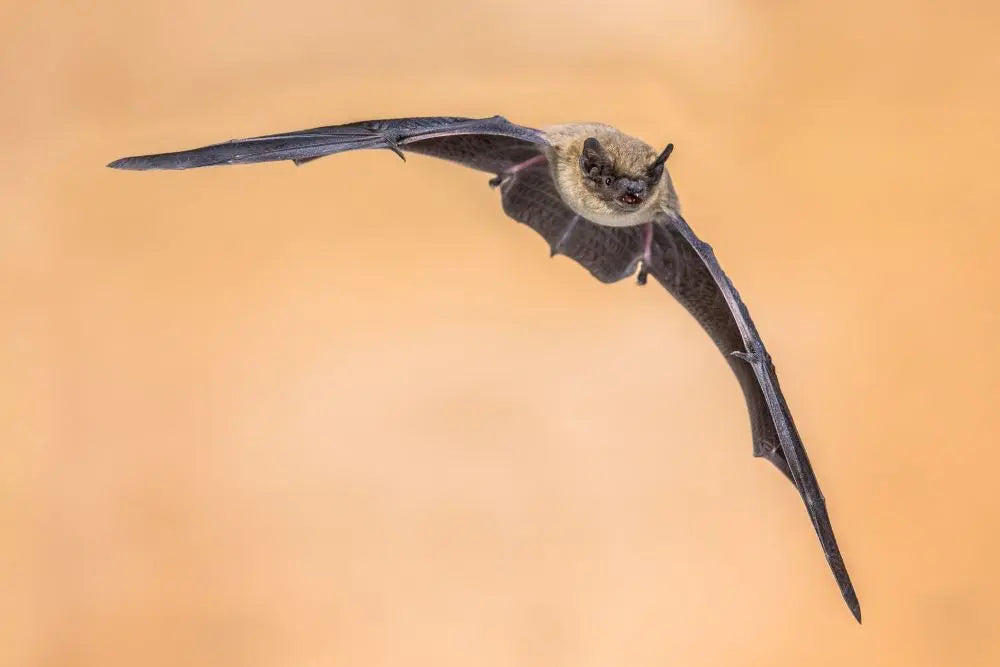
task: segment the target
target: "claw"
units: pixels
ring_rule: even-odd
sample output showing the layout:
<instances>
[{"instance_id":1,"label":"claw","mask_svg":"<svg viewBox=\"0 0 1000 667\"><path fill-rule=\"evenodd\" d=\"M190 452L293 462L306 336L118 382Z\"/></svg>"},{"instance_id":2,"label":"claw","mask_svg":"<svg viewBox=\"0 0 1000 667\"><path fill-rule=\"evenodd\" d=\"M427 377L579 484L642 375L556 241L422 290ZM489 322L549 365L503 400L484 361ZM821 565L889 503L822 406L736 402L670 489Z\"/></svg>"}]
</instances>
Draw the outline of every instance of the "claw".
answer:
<instances>
[{"instance_id":1,"label":"claw","mask_svg":"<svg viewBox=\"0 0 1000 667\"><path fill-rule=\"evenodd\" d=\"M758 355L741 351L732 351L729 355L739 358L748 363L752 365L758 361Z\"/></svg>"},{"instance_id":2,"label":"claw","mask_svg":"<svg viewBox=\"0 0 1000 667\"><path fill-rule=\"evenodd\" d=\"M406 158L404 154L394 139L388 136L384 136L384 139L388 145L387 147L391 150L397 155L405 162Z\"/></svg>"}]
</instances>

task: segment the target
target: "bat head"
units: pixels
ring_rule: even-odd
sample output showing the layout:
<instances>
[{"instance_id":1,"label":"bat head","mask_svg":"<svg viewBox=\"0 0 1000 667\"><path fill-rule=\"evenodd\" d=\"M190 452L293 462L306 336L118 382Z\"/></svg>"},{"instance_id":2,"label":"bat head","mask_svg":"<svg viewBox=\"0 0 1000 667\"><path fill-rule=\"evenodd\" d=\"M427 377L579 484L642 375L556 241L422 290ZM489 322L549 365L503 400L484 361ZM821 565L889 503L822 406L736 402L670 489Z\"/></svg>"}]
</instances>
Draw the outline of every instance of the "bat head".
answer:
<instances>
[{"instance_id":1,"label":"bat head","mask_svg":"<svg viewBox=\"0 0 1000 667\"><path fill-rule=\"evenodd\" d=\"M584 141L579 160L580 171L585 188L611 209L625 213L630 213L642 208L654 187L662 177L666 160L673 148L672 143L651 163L639 169L623 167L634 160L616 159L595 137L589 137Z\"/></svg>"}]
</instances>

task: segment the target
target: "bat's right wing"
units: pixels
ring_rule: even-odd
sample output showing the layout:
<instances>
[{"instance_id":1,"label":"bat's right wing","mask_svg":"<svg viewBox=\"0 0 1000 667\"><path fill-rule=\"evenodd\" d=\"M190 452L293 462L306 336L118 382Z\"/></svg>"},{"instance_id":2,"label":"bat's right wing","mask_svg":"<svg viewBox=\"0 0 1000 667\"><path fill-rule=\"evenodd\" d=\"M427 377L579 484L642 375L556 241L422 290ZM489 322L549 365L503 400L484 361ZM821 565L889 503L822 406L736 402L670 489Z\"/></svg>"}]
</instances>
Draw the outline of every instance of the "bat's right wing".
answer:
<instances>
[{"instance_id":1,"label":"bat's right wing","mask_svg":"<svg viewBox=\"0 0 1000 667\"><path fill-rule=\"evenodd\" d=\"M331 154L360 149L389 149L405 159L404 152L422 153L459 163L480 170L498 174L515 165L542 154L548 143L543 134L537 130L511 123L500 116L479 119L452 117L417 117L364 121L236 140L182 151L122 158L110 163L109 167L129 170L178 169L287 160L300 164Z\"/></svg>"}]
</instances>

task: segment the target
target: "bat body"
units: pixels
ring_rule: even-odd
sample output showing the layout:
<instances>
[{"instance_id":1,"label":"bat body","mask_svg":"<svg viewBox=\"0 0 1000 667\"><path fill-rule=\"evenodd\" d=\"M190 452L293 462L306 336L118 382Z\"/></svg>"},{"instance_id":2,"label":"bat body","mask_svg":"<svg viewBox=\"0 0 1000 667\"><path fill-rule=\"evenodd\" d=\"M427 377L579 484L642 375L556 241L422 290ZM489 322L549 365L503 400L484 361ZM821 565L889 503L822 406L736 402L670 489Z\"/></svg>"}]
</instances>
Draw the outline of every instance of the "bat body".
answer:
<instances>
[{"instance_id":1,"label":"bat body","mask_svg":"<svg viewBox=\"0 0 1000 667\"><path fill-rule=\"evenodd\" d=\"M718 263L711 247L699 239L683 219L675 190L665 164L673 145L659 152L646 143L607 125L592 123L557 125L540 130L516 125L499 116L489 118L425 117L367 121L231 141L186 151L125 158L112 162L109 167L132 170L175 169L281 160L302 164L326 155L357 149L389 149L401 157L408 152L434 156L495 175L489 185L499 189L503 210L509 217L534 229L547 241L552 255L563 254L578 262L599 280L608 284L636 274L640 285L651 275L696 319L724 355L742 387L750 418L754 455L771 461L795 486L803 500L830 567L853 616L861 622L860 606L838 547L820 488L778 383L773 364L738 292Z\"/></svg>"}]
</instances>

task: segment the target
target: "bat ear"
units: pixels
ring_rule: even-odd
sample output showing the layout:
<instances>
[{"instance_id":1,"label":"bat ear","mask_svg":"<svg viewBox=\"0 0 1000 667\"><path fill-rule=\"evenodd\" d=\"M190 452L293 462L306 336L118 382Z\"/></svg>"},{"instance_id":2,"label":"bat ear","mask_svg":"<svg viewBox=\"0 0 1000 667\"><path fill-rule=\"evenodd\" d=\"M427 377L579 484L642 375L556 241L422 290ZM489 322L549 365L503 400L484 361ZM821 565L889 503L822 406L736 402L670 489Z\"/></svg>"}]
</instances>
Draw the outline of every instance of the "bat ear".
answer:
<instances>
[{"instance_id":1,"label":"bat ear","mask_svg":"<svg viewBox=\"0 0 1000 667\"><path fill-rule=\"evenodd\" d=\"M670 142L656 159L655 159L650 168L651 169L658 167L663 166L673 151L674 145Z\"/></svg>"},{"instance_id":2,"label":"bat ear","mask_svg":"<svg viewBox=\"0 0 1000 667\"><path fill-rule=\"evenodd\" d=\"M611 161L606 151L597 139L593 137L589 137L584 142L580 160L580 164L581 170L585 175L593 177L600 175L605 166L610 165Z\"/></svg>"},{"instance_id":3,"label":"bat ear","mask_svg":"<svg viewBox=\"0 0 1000 667\"><path fill-rule=\"evenodd\" d=\"M666 147L650 166L648 169L648 174L652 179L657 180L662 175L665 163L669 157L673 150L674 145L670 142Z\"/></svg>"}]
</instances>

